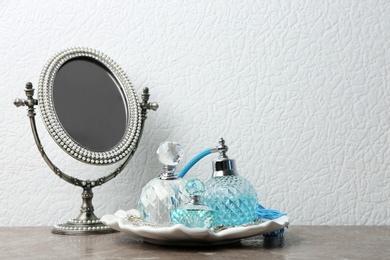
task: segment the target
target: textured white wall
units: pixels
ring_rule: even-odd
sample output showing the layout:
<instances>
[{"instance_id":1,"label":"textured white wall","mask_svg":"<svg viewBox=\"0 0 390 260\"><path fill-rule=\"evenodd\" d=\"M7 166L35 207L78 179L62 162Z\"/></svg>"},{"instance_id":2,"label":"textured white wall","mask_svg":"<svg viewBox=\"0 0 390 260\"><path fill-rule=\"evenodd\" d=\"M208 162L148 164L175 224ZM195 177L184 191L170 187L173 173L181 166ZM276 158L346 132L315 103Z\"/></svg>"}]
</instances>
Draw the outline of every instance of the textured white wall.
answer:
<instances>
[{"instance_id":1,"label":"textured white wall","mask_svg":"<svg viewBox=\"0 0 390 260\"><path fill-rule=\"evenodd\" d=\"M52 173L41 158L34 144L25 110L12 105L13 98L24 96L24 83L31 80L36 87L42 67L54 52L70 47L84 46L98 49L112 57L126 70L138 93L145 85L150 87L153 101L158 101L160 109L149 114L140 148L122 175L95 190L95 207L98 215L133 208L144 184L161 171L154 152L162 140L173 139L181 143L186 151L186 161L205 148L215 144L220 136L224 137L230 148L229 155L237 161L239 172L256 186L261 204L289 213L292 224L390 225L390 112L390 1L384 1L129 1L8 1L0 2L0 76L1 82L0 145L0 225L52 225L78 215L81 189L64 182ZM106 168L83 165L63 153L51 139L38 116L38 127L48 154L62 170L82 178L96 178L107 172ZM207 180L211 174L211 156L197 165L187 176Z\"/></svg>"}]
</instances>

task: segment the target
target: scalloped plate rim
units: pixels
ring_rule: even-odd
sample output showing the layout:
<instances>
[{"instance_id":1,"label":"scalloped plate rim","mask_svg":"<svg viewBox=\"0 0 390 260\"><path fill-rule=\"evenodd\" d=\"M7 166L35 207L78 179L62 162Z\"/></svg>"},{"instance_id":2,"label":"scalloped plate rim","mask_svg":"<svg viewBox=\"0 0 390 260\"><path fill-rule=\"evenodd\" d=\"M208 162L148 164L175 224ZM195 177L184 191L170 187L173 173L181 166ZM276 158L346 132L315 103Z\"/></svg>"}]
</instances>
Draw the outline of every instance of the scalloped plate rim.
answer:
<instances>
[{"instance_id":1,"label":"scalloped plate rim","mask_svg":"<svg viewBox=\"0 0 390 260\"><path fill-rule=\"evenodd\" d=\"M200 244L204 245L204 243L217 244L223 244L223 241L237 242L241 239L268 233L281 229L288 226L289 222L288 216L283 216L276 219L263 222L257 225L242 227L234 227L223 230L217 233L211 232L205 228L188 228L181 224L178 224L168 227L136 226L124 218L129 214L137 213L137 211L133 209L128 211L119 210L113 215L109 214L105 215L101 218L102 223L118 231L124 232L124 233L141 237L146 242L158 244L170 244L170 242L181 243Z\"/></svg>"}]
</instances>

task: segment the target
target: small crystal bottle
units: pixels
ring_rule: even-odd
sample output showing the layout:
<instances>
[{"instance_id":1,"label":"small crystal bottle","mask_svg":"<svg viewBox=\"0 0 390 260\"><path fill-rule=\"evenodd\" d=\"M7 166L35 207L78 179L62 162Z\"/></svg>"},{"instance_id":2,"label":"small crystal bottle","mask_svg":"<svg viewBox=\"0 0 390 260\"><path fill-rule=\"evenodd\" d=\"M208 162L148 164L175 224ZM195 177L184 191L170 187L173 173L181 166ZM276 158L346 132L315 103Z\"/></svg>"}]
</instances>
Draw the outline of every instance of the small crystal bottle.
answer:
<instances>
[{"instance_id":1,"label":"small crystal bottle","mask_svg":"<svg viewBox=\"0 0 390 260\"><path fill-rule=\"evenodd\" d=\"M182 224L187 227L192 228L210 228L214 226L215 211L210 208L206 206L201 203L201 197L204 193L205 189L203 182L198 179L192 179L187 181L186 189L191 199L187 204L180 207L171 211L171 219L174 224Z\"/></svg>"},{"instance_id":2,"label":"small crystal bottle","mask_svg":"<svg viewBox=\"0 0 390 260\"><path fill-rule=\"evenodd\" d=\"M172 225L170 217L170 211L174 209L188 201L188 195L185 189L185 181L177 176L175 173L176 166L180 161L183 156L183 151L180 145L174 142L162 142L157 151L158 160L163 164L163 171L159 177L153 179L146 184L142 190L140 198L138 202L138 208L142 219L146 222L157 225L167 226Z\"/></svg>"},{"instance_id":3,"label":"small crystal bottle","mask_svg":"<svg viewBox=\"0 0 390 260\"><path fill-rule=\"evenodd\" d=\"M220 154L218 159L213 161L213 175L211 179L206 182L206 191L204 197L204 203L216 211L216 216L215 225L233 226L237 226L249 223L253 223L256 220L258 203L257 198L257 194L254 188L248 180L238 175L235 168L235 162L227 157L226 153L229 148L225 145L225 141L221 138L219 142L218 151Z\"/></svg>"}]
</instances>

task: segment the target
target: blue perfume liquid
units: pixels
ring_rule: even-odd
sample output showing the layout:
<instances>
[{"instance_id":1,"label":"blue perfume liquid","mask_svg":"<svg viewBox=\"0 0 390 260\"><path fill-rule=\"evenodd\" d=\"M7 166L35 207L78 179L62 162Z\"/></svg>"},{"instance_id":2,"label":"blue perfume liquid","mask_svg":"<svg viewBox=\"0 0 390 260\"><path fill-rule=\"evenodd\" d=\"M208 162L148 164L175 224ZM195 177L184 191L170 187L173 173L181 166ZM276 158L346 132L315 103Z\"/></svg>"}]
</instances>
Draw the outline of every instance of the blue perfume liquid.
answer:
<instances>
[{"instance_id":1,"label":"blue perfume liquid","mask_svg":"<svg viewBox=\"0 0 390 260\"><path fill-rule=\"evenodd\" d=\"M212 177L206 184L206 191L204 197L204 203L216 212L216 217L215 224L217 225L232 226L237 226L249 223L253 223L257 217L257 208L258 204L257 199L257 194L250 182L238 175L233 175L229 176Z\"/></svg>"},{"instance_id":2,"label":"blue perfume liquid","mask_svg":"<svg viewBox=\"0 0 390 260\"><path fill-rule=\"evenodd\" d=\"M208 207L201 205L190 205L188 206L171 211L171 219L174 224L182 224L187 227L192 228L210 228L214 226L214 222L215 212Z\"/></svg>"},{"instance_id":3,"label":"blue perfume liquid","mask_svg":"<svg viewBox=\"0 0 390 260\"><path fill-rule=\"evenodd\" d=\"M182 224L190 228L210 228L214 226L215 212L211 208L206 206L201 203L201 197L205 191L205 187L202 181L198 179L192 179L187 182L185 187L191 199L187 204L179 207L179 208L172 210L170 214L172 222L175 224Z\"/></svg>"}]
</instances>

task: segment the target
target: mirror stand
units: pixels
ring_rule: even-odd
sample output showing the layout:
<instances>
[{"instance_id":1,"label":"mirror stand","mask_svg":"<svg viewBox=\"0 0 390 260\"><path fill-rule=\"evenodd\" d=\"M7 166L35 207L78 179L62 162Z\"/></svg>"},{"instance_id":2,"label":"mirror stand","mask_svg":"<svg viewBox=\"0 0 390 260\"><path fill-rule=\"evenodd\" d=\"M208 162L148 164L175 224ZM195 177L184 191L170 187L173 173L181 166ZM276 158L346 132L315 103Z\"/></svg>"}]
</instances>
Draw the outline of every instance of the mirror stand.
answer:
<instances>
[{"instance_id":1,"label":"mirror stand","mask_svg":"<svg viewBox=\"0 0 390 260\"><path fill-rule=\"evenodd\" d=\"M136 146L132 150L127 156L122 164L113 172L108 175L95 180L81 180L66 174L53 164L46 154L39 138L36 126L35 117L35 106L38 105L38 100L33 98L34 92L32 83L28 82L26 85L25 92L28 99L15 99L14 103L17 107L22 106L28 106L28 116L30 120L30 124L35 141L36 144L44 160L55 174L67 182L79 187L83 188L82 197L82 204L79 217L70 219L68 222L55 225L51 232L56 234L73 235L105 234L115 232L117 231L101 223L99 219L94 213L94 208L92 202L93 195L92 188L102 185L117 176L127 164L133 155L137 147L140 137L138 138ZM141 96L142 100L140 103L141 111L141 127L139 135L141 135L143 127L147 114L147 109L157 110L158 104L154 102L148 103L149 97L149 89L145 87Z\"/></svg>"}]
</instances>

